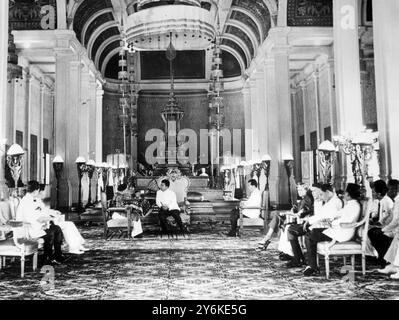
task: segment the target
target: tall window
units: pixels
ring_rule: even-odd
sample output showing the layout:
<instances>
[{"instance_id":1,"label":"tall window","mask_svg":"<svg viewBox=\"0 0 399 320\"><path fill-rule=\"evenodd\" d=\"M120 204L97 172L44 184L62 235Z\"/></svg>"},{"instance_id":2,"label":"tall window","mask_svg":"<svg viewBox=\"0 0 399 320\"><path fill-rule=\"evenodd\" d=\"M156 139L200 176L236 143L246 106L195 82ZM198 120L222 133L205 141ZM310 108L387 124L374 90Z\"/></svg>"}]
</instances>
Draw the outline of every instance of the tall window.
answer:
<instances>
[{"instance_id":1,"label":"tall window","mask_svg":"<svg viewBox=\"0 0 399 320\"><path fill-rule=\"evenodd\" d=\"M23 149L23 132L18 130L16 130L16 143L22 147Z\"/></svg>"},{"instance_id":2,"label":"tall window","mask_svg":"<svg viewBox=\"0 0 399 320\"><path fill-rule=\"evenodd\" d=\"M327 127L325 128L324 129L324 140L327 140L332 141L332 136L331 127Z\"/></svg>"}]
</instances>

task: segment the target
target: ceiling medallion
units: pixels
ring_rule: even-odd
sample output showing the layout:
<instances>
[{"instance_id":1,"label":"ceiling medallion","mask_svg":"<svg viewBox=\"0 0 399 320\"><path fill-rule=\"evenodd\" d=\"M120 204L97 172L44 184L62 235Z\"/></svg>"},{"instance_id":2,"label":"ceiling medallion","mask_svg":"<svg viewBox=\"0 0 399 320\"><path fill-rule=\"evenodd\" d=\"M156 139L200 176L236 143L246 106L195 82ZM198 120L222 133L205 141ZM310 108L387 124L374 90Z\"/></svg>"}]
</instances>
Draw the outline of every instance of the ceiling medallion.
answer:
<instances>
[{"instance_id":1,"label":"ceiling medallion","mask_svg":"<svg viewBox=\"0 0 399 320\"><path fill-rule=\"evenodd\" d=\"M208 10L201 8L200 1L196 0L164 1L155 0L138 0L138 12L132 12L128 17L126 23L126 35L128 44L136 50L155 51L155 50L162 51L166 50L170 43L170 33L173 37L173 43L176 50L202 50L207 48L211 45L215 35L215 31L214 22L212 16Z\"/></svg>"}]
</instances>

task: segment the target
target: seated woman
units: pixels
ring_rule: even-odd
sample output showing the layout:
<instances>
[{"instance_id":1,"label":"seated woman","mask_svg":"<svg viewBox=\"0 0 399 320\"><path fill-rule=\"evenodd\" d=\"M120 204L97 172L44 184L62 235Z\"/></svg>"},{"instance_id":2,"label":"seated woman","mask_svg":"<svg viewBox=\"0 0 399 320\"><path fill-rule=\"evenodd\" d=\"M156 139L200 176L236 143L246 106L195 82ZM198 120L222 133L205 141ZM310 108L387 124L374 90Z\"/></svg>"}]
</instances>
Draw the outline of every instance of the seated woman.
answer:
<instances>
[{"instance_id":1,"label":"seated woman","mask_svg":"<svg viewBox=\"0 0 399 320\"><path fill-rule=\"evenodd\" d=\"M314 200L311 189L307 188L300 184L298 184L297 188L299 197L302 199L299 206L294 206L291 211L291 216L298 218L303 218L313 213L313 206ZM283 224L287 217L284 215L282 215L278 212L274 212L271 222L269 224L269 229L266 235L259 244L258 250L266 250L270 243L272 238L273 234L278 232L278 228ZM292 224L287 224L284 228L284 230L280 238L280 242L288 241L287 236L287 231ZM285 244L281 244L279 247L283 248Z\"/></svg>"},{"instance_id":2,"label":"seated woman","mask_svg":"<svg viewBox=\"0 0 399 320\"><path fill-rule=\"evenodd\" d=\"M121 203L116 205L120 207L127 206L132 208L131 216L133 229L131 235L133 238L138 236L143 233L141 221L141 218L146 216L149 212L151 205L147 200L142 197L140 191L136 191L134 198L129 200L129 204ZM111 221L113 220L119 225L126 223L127 226L127 217L116 212L113 213Z\"/></svg>"},{"instance_id":3,"label":"seated woman","mask_svg":"<svg viewBox=\"0 0 399 320\"><path fill-rule=\"evenodd\" d=\"M68 245L69 253L74 254L82 254L86 251L89 251L84 246L85 241L78 230L74 223L70 221L65 221L63 216L60 211L54 210L44 204L43 200L45 197L44 189L46 185L40 185L40 192L36 201L36 202L41 209L42 214L47 214L50 218L53 223L61 228L65 241Z\"/></svg>"},{"instance_id":4,"label":"seated woman","mask_svg":"<svg viewBox=\"0 0 399 320\"><path fill-rule=\"evenodd\" d=\"M316 228L307 233L305 240L307 251L308 265L304 271L304 276L312 276L318 273L317 258L317 244L320 242L330 242L329 246L332 247L337 242L344 242L349 241L354 237L356 228L355 227L349 228L343 228L340 224L351 224L356 223L361 215L361 208L360 199L361 193L360 186L355 184L349 183L346 189L344 196L346 203L343 209L340 210L334 219L329 221L330 227L328 228Z\"/></svg>"}]
</instances>

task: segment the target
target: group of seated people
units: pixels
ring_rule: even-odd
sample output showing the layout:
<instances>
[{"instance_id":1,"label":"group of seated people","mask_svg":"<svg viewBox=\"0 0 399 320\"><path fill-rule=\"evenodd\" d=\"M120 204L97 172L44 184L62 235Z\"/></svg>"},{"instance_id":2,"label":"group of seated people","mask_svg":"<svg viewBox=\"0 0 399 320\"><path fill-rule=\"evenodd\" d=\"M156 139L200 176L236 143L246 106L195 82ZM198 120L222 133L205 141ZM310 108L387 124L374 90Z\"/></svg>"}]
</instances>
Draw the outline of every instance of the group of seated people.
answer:
<instances>
[{"instance_id":1,"label":"group of seated people","mask_svg":"<svg viewBox=\"0 0 399 320\"><path fill-rule=\"evenodd\" d=\"M39 240L41 237L44 241L43 248L43 264L62 264L66 259L62 253L62 244L64 239L68 247L69 253L74 254L82 254L89 249L84 248L85 241L73 222L65 221L65 217L59 211L53 210L46 206L43 201L44 195L44 186L35 181L29 181L27 187L26 194L20 201L16 213L16 220L22 222L26 231L26 236L30 239L35 239Z\"/></svg>"},{"instance_id":2,"label":"group of seated people","mask_svg":"<svg viewBox=\"0 0 399 320\"><path fill-rule=\"evenodd\" d=\"M372 197L368 235L368 248L366 255L377 256L377 263L382 267L377 271L384 274L390 274L392 279L399 279L399 180L390 180L387 185L382 179L370 184L366 179L364 188L356 184L351 183L347 184L346 190L336 192L330 184L314 184L311 188L304 185L298 185L298 194L301 199L298 205L294 206L289 213L273 211L267 233L260 243L257 250L266 251L274 234L281 230L279 242L280 256L281 260L289 260L285 267L290 268L306 267L303 272L304 276L313 276L319 274L317 262L317 243L322 242L328 242L329 249L339 242L346 242L356 239L356 223L362 219L362 199ZM249 199L240 203L244 217L251 218L259 217L259 210L245 208L261 207L261 193L257 186L257 180L251 180L247 183L250 194ZM231 229L227 236L236 236L236 232L239 215L239 211L237 207L231 214ZM306 260L304 255L299 240L300 236L305 238Z\"/></svg>"},{"instance_id":3,"label":"group of seated people","mask_svg":"<svg viewBox=\"0 0 399 320\"><path fill-rule=\"evenodd\" d=\"M140 190L134 190L134 188L128 189L126 184L123 184L118 187L118 191L113 198L114 205L117 207L122 207L127 205L132 207L132 215L133 224L132 237L140 237L143 231L141 223L141 219L146 216L152 206L147 200L142 197ZM161 181L160 188L157 192L155 202L159 209L158 215L162 232L166 234L170 233L170 227L167 221L168 216L172 216L176 223L182 233L187 233L188 231L184 226L180 214L180 209L175 192L170 189L170 182L167 178ZM111 218L114 220L127 220L127 217L123 216L118 213L114 213ZM134 193L134 198L131 198L132 193Z\"/></svg>"}]
</instances>

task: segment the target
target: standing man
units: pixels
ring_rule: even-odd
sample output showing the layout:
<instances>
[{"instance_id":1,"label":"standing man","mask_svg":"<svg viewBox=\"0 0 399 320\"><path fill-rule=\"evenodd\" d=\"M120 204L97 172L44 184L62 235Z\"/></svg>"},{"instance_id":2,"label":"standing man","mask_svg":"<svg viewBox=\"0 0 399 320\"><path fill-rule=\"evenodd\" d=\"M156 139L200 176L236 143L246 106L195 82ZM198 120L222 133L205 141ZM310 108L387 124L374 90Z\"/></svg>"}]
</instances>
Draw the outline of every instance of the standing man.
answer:
<instances>
[{"instance_id":1,"label":"standing man","mask_svg":"<svg viewBox=\"0 0 399 320\"><path fill-rule=\"evenodd\" d=\"M44 264L61 264L64 260L61 248L63 237L62 231L60 227L54 224L48 214L42 212L42 202L37 200L40 193L40 184L36 181L29 181L26 195L21 200L16 213L16 218L18 221L22 221L28 225L28 233L31 239L44 238Z\"/></svg>"},{"instance_id":2,"label":"standing man","mask_svg":"<svg viewBox=\"0 0 399 320\"><path fill-rule=\"evenodd\" d=\"M257 181L253 179L248 181L248 190L250 193L249 199L240 203L240 207L243 208L243 216L250 218L258 218L260 215L260 209L244 209L252 207L259 208L261 207L262 197L260 190L256 187L258 187ZM237 224L239 217L239 208L235 208L232 212L230 218L231 224L231 228L227 236L231 237L235 237L237 233Z\"/></svg>"},{"instance_id":3,"label":"standing man","mask_svg":"<svg viewBox=\"0 0 399 320\"><path fill-rule=\"evenodd\" d=\"M182 222L180 215L180 209L178 205L176 195L173 191L169 189L170 185L170 181L166 179L161 182L160 188L157 192L156 197L156 205L160 208L159 213L159 217L161 225L162 232L166 233L168 232L167 221L167 216L172 216L180 228L181 232L186 232Z\"/></svg>"}]
</instances>

